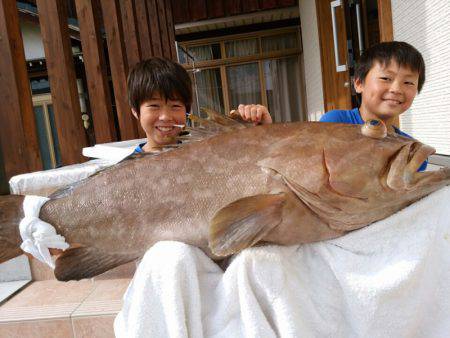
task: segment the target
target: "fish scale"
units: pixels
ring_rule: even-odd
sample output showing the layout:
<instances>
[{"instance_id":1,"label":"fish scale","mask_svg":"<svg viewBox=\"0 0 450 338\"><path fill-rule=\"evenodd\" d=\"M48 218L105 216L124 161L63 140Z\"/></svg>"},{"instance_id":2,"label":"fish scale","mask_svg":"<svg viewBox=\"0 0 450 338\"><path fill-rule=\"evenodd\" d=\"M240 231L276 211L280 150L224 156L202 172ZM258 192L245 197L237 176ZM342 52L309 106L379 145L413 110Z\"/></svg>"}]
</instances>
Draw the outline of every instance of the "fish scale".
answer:
<instances>
[{"instance_id":1,"label":"fish scale","mask_svg":"<svg viewBox=\"0 0 450 338\"><path fill-rule=\"evenodd\" d=\"M267 243L286 245L306 243L334 238L388 216L450 182L450 173L448 167L436 172L417 173L414 164L423 162L432 150L416 140L387 134L382 123L365 126L311 122L277 124L235 129L227 126L227 131L216 135L204 132L208 137L153 156L142 156L125 161L58 193L41 208L40 218L53 225L72 247L57 257L55 275L60 280L88 278L140 257L157 241L174 240L197 246L214 259L221 259L253 245ZM19 254L20 237L14 229L21 217L22 196L0 197L0 261ZM364 128L372 128L368 137Z\"/></svg>"}]
</instances>

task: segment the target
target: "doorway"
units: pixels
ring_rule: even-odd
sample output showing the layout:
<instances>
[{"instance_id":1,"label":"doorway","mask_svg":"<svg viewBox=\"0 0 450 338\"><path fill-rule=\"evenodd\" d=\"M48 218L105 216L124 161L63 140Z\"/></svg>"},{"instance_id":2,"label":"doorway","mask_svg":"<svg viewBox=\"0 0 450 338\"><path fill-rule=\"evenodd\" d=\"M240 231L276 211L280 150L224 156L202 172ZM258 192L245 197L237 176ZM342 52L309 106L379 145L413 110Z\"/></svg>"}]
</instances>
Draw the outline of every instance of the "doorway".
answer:
<instances>
[{"instance_id":1,"label":"doorway","mask_svg":"<svg viewBox=\"0 0 450 338\"><path fill-rule=\"evenodd\" d=\"M355 66L362 52L369 47L383 40L381 32L382 25L392 26L390 0L316 0L316 4L319 32L324 97L325 111L336 109L351 109L359 106L359 99L353 87L353 79Z\"/></svg>"}]
</instances>

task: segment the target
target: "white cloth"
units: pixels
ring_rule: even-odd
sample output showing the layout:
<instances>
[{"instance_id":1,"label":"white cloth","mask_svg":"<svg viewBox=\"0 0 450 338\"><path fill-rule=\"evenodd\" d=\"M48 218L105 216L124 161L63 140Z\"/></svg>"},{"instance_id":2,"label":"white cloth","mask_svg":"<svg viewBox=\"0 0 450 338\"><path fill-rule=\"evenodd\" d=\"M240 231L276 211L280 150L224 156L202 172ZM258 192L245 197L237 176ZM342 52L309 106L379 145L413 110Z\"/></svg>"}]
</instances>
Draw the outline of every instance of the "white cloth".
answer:
<instances>
[{"instance_id":1,"label":"white cloth","mask_svg":"<svg viewBox=\"0 0 450 338\"><path fill-rule=\"evenodd\" d=\"M82 163L70 165L54 169L34 172L17 175L12 177L9 182L10 190L11 194L22 195L29 195L48 196L57 190L84 179L105 168L113 164L111 161L101 160L97 159Z\"/></svg>"},{"instance_id":2,"label":"white cloth","mask_svg":"<svg viewBox=\"0 0 450 338\"><path fill-rule=\"evenodd\" d=\"M234 258L225 273L199 249L177 242L160 242L147 251L124 297L123 308L116 318L114 328L117 337L358 337L449 337L450 326L450 186L434 193L386 219L337 239L311 244L290 247L268 246L247 249Z\"/></svg>"},{"instance_id":3,"label":"white cloth","mask_svg":"<svg viewBox=\"0 0 450 338\"><path fill-rule=\"evenodd\" d=\"M29 253L42 262L45 263L54 269L55 265L50 255L49 248L53 248L65 250L69 247L63 236L57 234L55 228L50 224L39 219L39 215L42 205L46 203L49 199L45 197L37 196L25 196L23 203L24 217L21 221L19 227L21 236L23 241L21 245L21 249L26 252Z\"/></svg>"}]
</instances>

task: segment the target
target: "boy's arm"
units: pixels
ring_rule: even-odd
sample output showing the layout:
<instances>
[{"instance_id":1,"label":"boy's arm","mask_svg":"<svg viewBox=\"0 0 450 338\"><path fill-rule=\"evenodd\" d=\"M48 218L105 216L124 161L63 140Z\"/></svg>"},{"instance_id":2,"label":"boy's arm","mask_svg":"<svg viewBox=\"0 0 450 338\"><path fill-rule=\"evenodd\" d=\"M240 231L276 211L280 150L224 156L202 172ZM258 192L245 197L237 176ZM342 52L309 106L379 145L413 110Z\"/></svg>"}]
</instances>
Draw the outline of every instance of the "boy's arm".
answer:
<instances>
[{"instance_id":1,"label":"boy's arm","mask_svg":"<svg viewBox=\"0 0 450 338\"><path fill-rule=\"evenodd\" d=\"M241 117L245 121L252 122L256 125L261 124L268 124L272 123L272 119L268 110L264 105L254 104L245 105L240 103L237 110L230 111L229 115L238 112Z\"/></svg>"}]
</instances>

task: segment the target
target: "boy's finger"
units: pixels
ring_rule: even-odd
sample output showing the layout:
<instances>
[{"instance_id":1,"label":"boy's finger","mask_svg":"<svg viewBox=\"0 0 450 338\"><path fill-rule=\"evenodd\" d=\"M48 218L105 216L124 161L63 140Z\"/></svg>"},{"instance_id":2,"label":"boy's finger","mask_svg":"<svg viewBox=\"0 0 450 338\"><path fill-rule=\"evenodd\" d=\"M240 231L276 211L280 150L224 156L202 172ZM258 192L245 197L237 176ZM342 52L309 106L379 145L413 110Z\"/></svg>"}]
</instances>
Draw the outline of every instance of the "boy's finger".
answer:
<instances>
[{"instance_id":1,"label":"boy's finger","mask_svg":"<svg viewBox=\"0 0 450 338\"><path fill-rule=\"evenodd\" d=\"M245 106L243 104L239 104L237 109L240 114L242 115L244 114L244 110Z\"/></svg>"},{"instance_id":2,"label":"boy's finger","mask_svg":"<svg viewBox=\"0 0 450 338\"><path fill-rule=\"evenodd\" d=\"M246 105L244 108L245 120L247 120L247 121L251 119L251 107L250 105Z\"/></svg>"},{"instance_id":3,"label":"boy's finger","mask_svg":"<svg viewBox=\"0 0 450 338\"><path fill-rule=\"evenodd\" d=\"M263 111L260 105L258 105L256 109L256 122L261 122L263 114Z\"/></svg>"},{"instance_id":4,"label":"boy's finger","mask_svg":"<svg viewBox=\"0 0 450 338\"><path fill-rule=\"evenodd\" d=\"M252 122L259 122L260 118L258 116L258 110L257 106L253 105L252 104L251 111Z\"/></svg>"}]
</instances>

